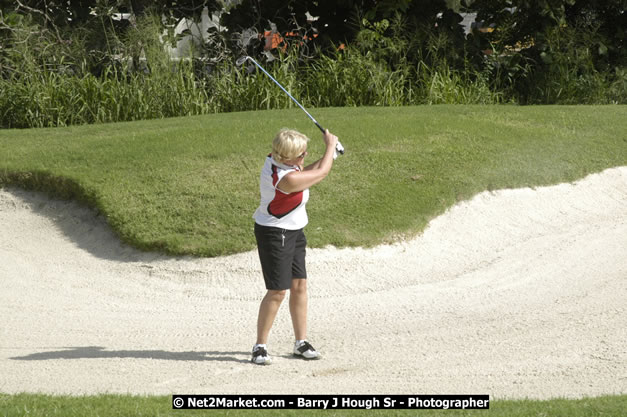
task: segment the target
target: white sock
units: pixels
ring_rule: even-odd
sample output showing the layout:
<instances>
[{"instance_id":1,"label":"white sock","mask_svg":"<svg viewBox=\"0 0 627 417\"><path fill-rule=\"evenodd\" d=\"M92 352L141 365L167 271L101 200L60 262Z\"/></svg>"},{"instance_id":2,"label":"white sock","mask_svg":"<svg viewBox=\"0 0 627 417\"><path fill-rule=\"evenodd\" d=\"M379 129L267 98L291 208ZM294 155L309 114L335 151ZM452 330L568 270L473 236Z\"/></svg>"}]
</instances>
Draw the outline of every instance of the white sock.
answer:
<instances>
[{"instance_id":1,"label":"white sock","mask_svg":"<svg viewBox=\"0 0 627 417\"><path fill-rule=\"evenodd\" d=\"M305 342L307 341L305 340L296 340L295 343L296 346L300 346L301 345Z\"/></svg>"},{"instance_id":2,"label":"white sock","mask_svg":"<svg viewBox=\"0 0 627 417\"><path fill-rule=\"evenodd\" d=\"M255 344L253 348L253 351L258 349L259 348L264 348L264 349L268 346L265 344Z\"/></svg>"}]
</instances>

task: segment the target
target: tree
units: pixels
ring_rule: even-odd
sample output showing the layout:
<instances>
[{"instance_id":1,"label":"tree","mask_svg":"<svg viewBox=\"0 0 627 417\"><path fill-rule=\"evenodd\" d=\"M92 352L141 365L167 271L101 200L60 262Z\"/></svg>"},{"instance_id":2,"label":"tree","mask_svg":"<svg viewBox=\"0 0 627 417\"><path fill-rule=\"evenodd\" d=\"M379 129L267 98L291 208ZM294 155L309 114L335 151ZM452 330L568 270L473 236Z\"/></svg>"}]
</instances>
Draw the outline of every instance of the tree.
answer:
<instances>
[{"instance_id":1,"label":"tree","mask_svg":"<svg viewBox=\"0 0 627 417\"><path fill-rule=\"evenodd\" d=\"M181 18L188 18L198 20L205 7L210 13L222 9L223 3L218 0L167 0L155 2L144 0L22 0L14 1L0 0L0 36L3 40L3 54L7 54L13 45L28 43L29 54L40 61L40 65L63 62L64 67L71 66L74 73L86 69L97 75L113 62L113 56L120 53L118 49L129 37L129 31L134 28L135 19L150 13L162 18L155 21L162 27L156 30L172 30ZM170 33L170 40L175 41L174 33ZM121 16L133 16L130 19ZM6 63L8 58L2 59Z\"/></svg>"},{"instance_id":2,"label":"tree","mask_svg":"<svg viewBox=\"0 0 627 417\"><path fill-rule=\"evenodd\" d=\"M350 42L361 28L361 18L378 3L374 0L309 0L305 1L291 0L286 1L274 0L244 0L223 16L222 21L229 31L241 33L249 29L262 33L268 30L273 30L281 34L296 32L313 40L315 32L315 43L324 47L335 47L344 42ZM252 52L258 52L262 47L262 43L258 43ZM307 12L315 20L309 21Z\"/></svg>"},{"instance_id":3,"label":"tree","mask_svg":"<svg viewBox=\"0 0 627 417\"><path fill-rule=\"evenodd\" d=\"M595 53L598 60L608 67L627 67L627 0L591 0L583 1L579 0L565 8L565 19L568 25L578 28L595 32L599 39Z\"/></svg>"},{"instance_id":4,"label":"tree","mask_svg":"<svg viewBox=\"0 0 627 417\"><path fill-rule=\"evenodd\" d=\"M613 74L620 74L619 68L624 67L626 62L625 39L625 29L627 25L626 0L478 0L472 5L477 11L479 20L494 27L494 31L487 33L475 32L475 39L485 47L490 44L496 53L486 62L493 64L500 74L509 74L510 81L517 91L518 101L551 103L558 102L576 102L584 97L592 97L593 90L604 90L602 86L613 83ZM513 74L524 75L513 78Z\"/></svg>"}]
</instances>

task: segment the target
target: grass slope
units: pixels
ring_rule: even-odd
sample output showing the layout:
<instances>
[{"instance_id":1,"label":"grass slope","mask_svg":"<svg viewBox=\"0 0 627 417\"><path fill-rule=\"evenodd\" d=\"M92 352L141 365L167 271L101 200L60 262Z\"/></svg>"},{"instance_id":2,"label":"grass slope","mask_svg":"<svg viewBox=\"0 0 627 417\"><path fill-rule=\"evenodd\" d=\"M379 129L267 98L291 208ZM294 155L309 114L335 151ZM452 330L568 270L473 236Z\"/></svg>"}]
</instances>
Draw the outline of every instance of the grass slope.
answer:
<instances>
[{"instance_id":1,"label":"grass slope","mask_svg":"<svg viewBox=\"0 0 627 417\"><path fill-rule=\"evenodd\" d=\"M412 107L315 109L317 119L340 137L348 153L337 160L330 177L313 189L308 207L311 222L307 229L309 244L315 248L329 244L340 246L373 245L420 233L429 221L457 202L485 190L545 185L574 180L612 166L627 165L627 106L422 106ZM235 113L63 128L0 131L0 183L47 191L56 196L76 199L100 211L123 241L140 248L178 254L214 256L254 249L251 215L258 204L258 174L278 128L293 127L311 136L309 162L320 156L323 149L318 130L298 109Z\"/></svg>"}]
</instances>

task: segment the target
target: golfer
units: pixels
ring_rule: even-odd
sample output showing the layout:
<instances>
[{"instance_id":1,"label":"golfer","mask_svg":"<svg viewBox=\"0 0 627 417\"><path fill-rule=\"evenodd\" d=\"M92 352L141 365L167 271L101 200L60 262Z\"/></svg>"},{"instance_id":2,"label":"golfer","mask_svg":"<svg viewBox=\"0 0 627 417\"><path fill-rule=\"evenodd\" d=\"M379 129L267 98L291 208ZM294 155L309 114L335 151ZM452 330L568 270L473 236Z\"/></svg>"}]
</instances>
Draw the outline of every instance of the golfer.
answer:
<instances>
[{"instance_id":1,"label":"golfer","mask_svg":"<svg viewBox=\"0 0 627 417\"><path fill-rule=\"evenodd\" d=\"M266 365L271 363L271 358L268 353L267 342L270 330L280 306L288 290L290 291L289 306L295 336L294 355L306 359L319 359L320 355L307 340L307 276L305 263L306 241L303 229L309 222L305 207L309 197L309 188L323 180L330 171L334 160L334 153L338 138L326 130L323 137L327 149L322 158L308 166L304 166L309 138L294 130L282 129L273 140L272 153L267 157L261 172L260 181L261 202L253 217L255 221L255 233L263 275L267 291L260 305L257 324L257 339L252 352L252 363Z\"/></svg>"}]
</instances>

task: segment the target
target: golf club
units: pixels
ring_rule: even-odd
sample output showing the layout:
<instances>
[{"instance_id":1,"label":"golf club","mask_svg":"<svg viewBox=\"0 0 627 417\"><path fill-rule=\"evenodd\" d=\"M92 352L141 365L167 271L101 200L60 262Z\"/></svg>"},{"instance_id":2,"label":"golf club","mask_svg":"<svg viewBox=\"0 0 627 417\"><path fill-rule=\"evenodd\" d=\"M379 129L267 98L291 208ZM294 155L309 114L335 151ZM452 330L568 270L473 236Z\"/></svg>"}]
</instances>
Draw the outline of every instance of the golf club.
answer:
<instances>
[{"instance_id":1,"label":"golf club","mask_svg":"<svg viewBox=\"0 0 627 417\"><path fill-rule=\"evenodd\" d=\"M271 75L258 63L252 57L248 56L243 56L236 61L236 65L239 66L243 65L247 60L251 61L277 85L299 106L314 123L321 131L324 135L325 130L315 119L294 97ZM334 159L339 154L344 154L344 149L339 140L336 146Z\"/></svg>"}]
</instances>

